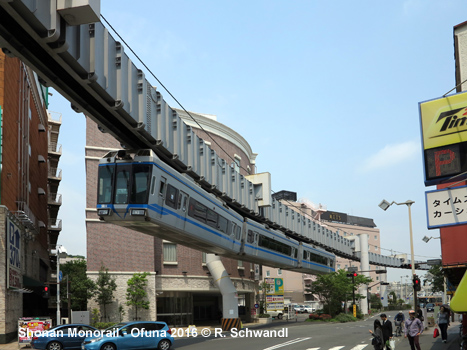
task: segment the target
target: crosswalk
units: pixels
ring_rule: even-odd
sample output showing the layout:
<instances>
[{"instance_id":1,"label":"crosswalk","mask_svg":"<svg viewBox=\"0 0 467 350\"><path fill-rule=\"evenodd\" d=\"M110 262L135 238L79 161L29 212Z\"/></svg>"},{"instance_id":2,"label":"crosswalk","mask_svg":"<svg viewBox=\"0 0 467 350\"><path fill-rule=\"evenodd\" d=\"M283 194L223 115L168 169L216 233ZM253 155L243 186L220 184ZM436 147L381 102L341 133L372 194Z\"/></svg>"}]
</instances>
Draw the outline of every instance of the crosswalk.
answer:
<instances>
[{"instance_id":1,"label":"crosswalk","mask_svg":"<svg viewBox=\"0 0 467 350\"><path fill-rule=\"evenodd\" d=\"M304 349L305 350L340 350L344 348L345 348L349 350L362 350L370 344L359 344L350 348L347 346L336 346L328 348L324 347L312 347ZM306 340L310 339L312 338L297 338L292 340L282 343L263 349L264 350L274 350L289 346L290 345L299 343Z\"/></svg>"}]
</instances>

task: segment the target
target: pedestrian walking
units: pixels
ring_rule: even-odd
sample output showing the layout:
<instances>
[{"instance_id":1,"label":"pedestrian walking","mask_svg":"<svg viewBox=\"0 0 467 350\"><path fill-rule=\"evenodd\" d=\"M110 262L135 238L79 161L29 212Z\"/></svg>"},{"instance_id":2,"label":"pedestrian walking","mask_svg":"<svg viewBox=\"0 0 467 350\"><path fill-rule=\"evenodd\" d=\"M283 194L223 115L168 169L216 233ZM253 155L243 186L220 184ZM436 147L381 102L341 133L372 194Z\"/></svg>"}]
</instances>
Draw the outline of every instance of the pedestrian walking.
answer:
<instances>
[{"instance_id":1,"label":"pedestrian walking","mask_svg":"<svg viewBox=\"0 0 467 350\"><path fill-rule=\"evenodd\" d=\"M438 326L440 330L441 334L442 341L445 343L447 342L447 329L450 324L450 312L443 306L441 306L438 315L437 322L434 327Z\"/></svg>"},{"instance_id":2,"label":"pedestrian walking","mask_svg":"<svg viewBox=\"0 0 467 350\"><path fill-rule=\"evenodd\" d=\"M393 332L392 325L391 321L387 319L387 315L383 313L380 316L381 320L383 336L383 345L385 345L386 349L390 350L389 341L393 336Z\"/></svg>"},{"instance_id":3,"label":"pedestrian walking","mask_svg":"<svg viewBox=\"0 0 467 350\"><path fill-rule=\"evenodd\" d=\"M409 339L409 342L412 350L421 350L419 342L419 337L423 330L423 325L419 318L415 318L416 314L415 310L410 310L409 315L409 319L405 321L405 337Z\"/></svg>"},{"instance_id":4,"label":"pedestrian walking","mask_svg":"<svg viewBox=\"0 0 467 350\"><path fill-rule=\"evenodd\" d=\"M372 335L374 338L372 341L372 346L373 344L375 350L382 350L384 346L383 341L383 331L381 326L381 322L379 320L375 320L374 323L374 330L369 330L369 331Z\"/></svg>"}]
</instances>

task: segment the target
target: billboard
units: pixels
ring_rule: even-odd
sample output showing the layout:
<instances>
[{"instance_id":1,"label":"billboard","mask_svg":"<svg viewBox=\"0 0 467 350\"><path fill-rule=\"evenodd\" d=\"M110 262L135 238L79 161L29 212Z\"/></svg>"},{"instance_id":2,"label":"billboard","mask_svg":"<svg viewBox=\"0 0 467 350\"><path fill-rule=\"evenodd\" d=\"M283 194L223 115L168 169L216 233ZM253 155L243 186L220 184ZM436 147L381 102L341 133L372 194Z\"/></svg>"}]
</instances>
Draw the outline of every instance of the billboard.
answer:
<instances>
[{"instance_id":1,"label":"billboard","mask_svg":"<svg viewBox=\"0 0 467 350\"><path fill-rule=\"evenodd\" d=\"M283 278L265 278L266 285L266 304L267 310L283 310L284 306L284 289Z\"/></svg>"},{"instance_id":2,"label":"billboard","mask_svg":"<svg viewBox=\"0 0 467 350\"><path fill-rule=\"evenodd\" d=\"M467 171L467 92L465 92L419 103L424 163L425 175L425 186L435 185L460 174Z\"/></svg>"}]
</instances>

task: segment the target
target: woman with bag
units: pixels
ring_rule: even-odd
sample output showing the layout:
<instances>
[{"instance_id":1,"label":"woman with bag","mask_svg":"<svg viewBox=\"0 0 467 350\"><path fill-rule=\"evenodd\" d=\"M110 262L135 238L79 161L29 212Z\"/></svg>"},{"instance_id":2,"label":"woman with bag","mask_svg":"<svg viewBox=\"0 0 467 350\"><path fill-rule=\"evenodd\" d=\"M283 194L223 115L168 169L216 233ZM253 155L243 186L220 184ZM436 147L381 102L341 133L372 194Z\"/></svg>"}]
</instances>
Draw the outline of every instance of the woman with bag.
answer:
<instances>
[{"instance_id":1,"label":"woman with bag","mask_svg":"<svg viewBox=\"0 0 467 350\"><path fill-rule=\"evenodd\" d=\"M369 331L372 335L374 337L372 340L372 346L373 344L375 350L382 350L384 346L383 341L383 333L380 321L375 319L374 324L374 331L370 330Z\"/></svg>"},{"instance_id":2,"label":"woman with bag","mask_svg":"<svg viewBox=\"0 0 467 350\"><path fill-rule=\"evenodd\" d=\"M438 326L441 332L441 337L443 342L446 343L447 341L447 329L450 324L450 312L443 306L441 306L438 315L437 323L435 325L436 328Z\"/></svg>"}]
</instances>

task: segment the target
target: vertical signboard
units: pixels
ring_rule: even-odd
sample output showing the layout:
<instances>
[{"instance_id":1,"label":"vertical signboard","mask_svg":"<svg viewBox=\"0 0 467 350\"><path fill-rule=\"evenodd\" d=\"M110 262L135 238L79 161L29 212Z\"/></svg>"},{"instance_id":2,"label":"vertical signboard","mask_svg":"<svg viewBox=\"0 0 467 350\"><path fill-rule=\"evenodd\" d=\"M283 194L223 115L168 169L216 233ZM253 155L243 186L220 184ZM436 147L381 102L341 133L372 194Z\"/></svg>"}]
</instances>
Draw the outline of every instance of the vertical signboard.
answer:
<instances>
[{"instance_id":1,"label":"vertical signboard","mask_svg":"<svg viewBox=\"0 0 467 350\"><path fill-rule=\"evenodd\" d=\"M419 103L423 149L425 176L425 185L428 186L438 184L448 179L467 172L467 93L464 92L424 102Z\"/></svg>"},{"instance_id":2,"label":"vertical signboard","mask_svg":"<svg viewBox=\"0 0 467 350\"><path fill-rule=\"evenodd\" d=\"M267 310L283 310L284 306L284 286L282 278L266 278L265 281L267 284L266 296L266 300Z\"/></svg>"},{"instance_id":3,"label":"vertical signboard","mask_svg":"<svg viewBox=\"0 0 467 350\"><path fill-rule=\"evenodd\" d=\"M18 226L7 216L6 224L7 242L7 288L12 288L14 289L22 287L21 260L21 232Z\"/></svg>"}]
</instances>

